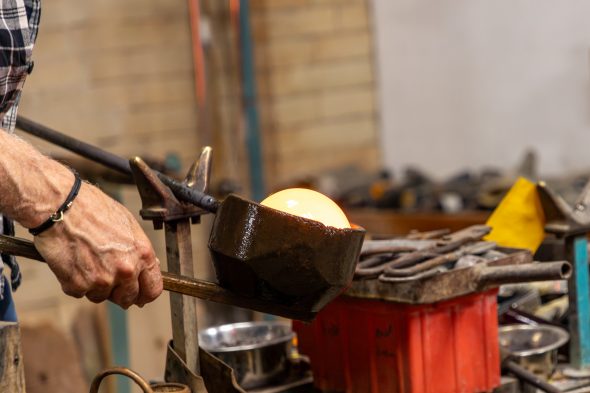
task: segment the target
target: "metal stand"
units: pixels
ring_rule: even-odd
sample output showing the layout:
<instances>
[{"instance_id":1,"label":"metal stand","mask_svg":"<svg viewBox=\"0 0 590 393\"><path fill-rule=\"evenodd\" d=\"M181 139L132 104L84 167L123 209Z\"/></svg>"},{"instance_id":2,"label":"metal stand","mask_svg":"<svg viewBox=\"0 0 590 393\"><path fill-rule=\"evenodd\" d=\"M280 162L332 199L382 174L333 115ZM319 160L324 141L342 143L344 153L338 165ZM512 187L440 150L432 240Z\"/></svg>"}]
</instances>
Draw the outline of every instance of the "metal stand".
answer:
<instances>
[{"instance_id":1,"label":"metal stand","mask_svg":"<svg viewBox=\"0 0 590 393\"><path fill-rule=\"evenodd\" d=\"M236 383L231 369L205 351L199 351L196 302L196 298L172 292L170 298L173 339L168 348L166 367L166 381L182 383L189 386L193 393L220 392L244 392ZM170 190L141 159L136 158L130 161L131 169L142 200L142 209L140 213L144 219L153 221L155 230L164 228L165 232L168 268L169 272L190 278L194 277L193 261L190 224L200 223L200 216L208 212L195 206L179 202ZM211 165L211 148L205 146L198 161L194 163L182 185L205 194L208 188Z\"/></svg>"},{"instance_id":2,"label":"metal stand","mask_svg":"<svg viewBox=\"0 0 590 393\"><path fill-rule=\"evenodd\" d=\"M568 282L570 343L570 363L575 368L581 369L590 367L590 293L588 263L588 251L587 231L578 235L573 234L566 236L565 243L567 260L572 261L573 269L573 273Z\"/></svg>"},{"instance_id":3,"label":"metal stand","mask_svg":"<svg viewBox=\"0 0 590 393\"><path fill-rule=\"evenodd\" d=\"M588 235L590 231L590 216L586 207L590 194L590 188L587 186L573 209L561 197L557 195L542 182L537 186L547 222L545 230L563 240L565 250L564 254L567 260L571 262L573 270L568 282L570 350L570 362L572 367L578 370L584 370L584 374L590 375L590 291L588 257Z\"/></svg>"}]
</instances>

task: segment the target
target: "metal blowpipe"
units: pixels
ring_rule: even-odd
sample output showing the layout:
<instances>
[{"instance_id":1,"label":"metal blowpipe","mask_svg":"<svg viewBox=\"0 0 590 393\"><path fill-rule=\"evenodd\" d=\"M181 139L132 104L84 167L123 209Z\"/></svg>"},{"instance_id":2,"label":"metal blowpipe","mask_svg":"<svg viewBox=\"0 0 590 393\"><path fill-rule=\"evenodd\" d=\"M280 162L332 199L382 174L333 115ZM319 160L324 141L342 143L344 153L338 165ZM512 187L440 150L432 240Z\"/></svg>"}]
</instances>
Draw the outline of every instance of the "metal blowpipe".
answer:
<instances>
[{"instance_id":1,"label":"metal blowpipe","mask_svg":"<svg viewBox=\"0 0 590 393\"><path fill-rule=\"evenodd\" d=\"M29 134L54 144L107 167L121 173L132 177L132 172L128 160L92 145L74 138L35 122L29 119L19 116L16 123L17 128ZM157 171L153 171L161 181L171 189L174 194L180 201L193 204L213 213L217 211L219 203L214 197L186 186L182 183L168 176Z\"/></svg>"},{"instance_id":2,"label":"metal blowpipe","mask_svg":"<svg viewBox=\"0 0 590 393\"><path fill-rule=\"evenodd\" d=\"M254 298L244 297L233 293L212 282L176 275L162 270L163 284L165 290L195 297L205 300L247 308L288 318L306 321L312 320L316 314L302 308L291 307L287 308L270 302ZM32 242L28 240L4 235L0 235L0 253L4 253L31 259L36 261L45 262L44 258L40 255Z\"/></svg>"}]
</instances>

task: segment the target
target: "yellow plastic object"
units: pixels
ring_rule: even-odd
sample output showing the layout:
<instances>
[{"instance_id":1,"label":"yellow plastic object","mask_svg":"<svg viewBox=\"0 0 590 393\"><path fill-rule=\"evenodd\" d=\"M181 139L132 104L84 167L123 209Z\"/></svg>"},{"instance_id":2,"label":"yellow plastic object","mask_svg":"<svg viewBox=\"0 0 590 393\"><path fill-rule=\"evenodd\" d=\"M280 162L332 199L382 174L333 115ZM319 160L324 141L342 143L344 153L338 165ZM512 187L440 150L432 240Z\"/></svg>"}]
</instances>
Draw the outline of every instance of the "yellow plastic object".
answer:
<instances>
[{"instance_id":1,"label":"yellow plastic object","mask_svg":"<svg viewBox=\"0 0 590 393\"><path fill-rule=\"evenodd\" d=\"M287 213L306 218L321 222L325 225L337 228L351 228L349 221L338 205L330 199L322 194L311 190L299 188L292 188L275 193L266 198L261 204Z\"/></svg>"},{"instance_id":2,"label":"yellow plastic object","mask_svg":"<svg viewBox=\"0 0 590 393\"><path fill-rule=\"evenodd\" d=\"M534 253L543 241L544 237L544 231L545 219L535 184L524 178L519 178L515 183L487 221L487 225L492 227L492 231L486 238L486 240L493 241L502 246L528 249Z\"/></svg>"}]
</instances>

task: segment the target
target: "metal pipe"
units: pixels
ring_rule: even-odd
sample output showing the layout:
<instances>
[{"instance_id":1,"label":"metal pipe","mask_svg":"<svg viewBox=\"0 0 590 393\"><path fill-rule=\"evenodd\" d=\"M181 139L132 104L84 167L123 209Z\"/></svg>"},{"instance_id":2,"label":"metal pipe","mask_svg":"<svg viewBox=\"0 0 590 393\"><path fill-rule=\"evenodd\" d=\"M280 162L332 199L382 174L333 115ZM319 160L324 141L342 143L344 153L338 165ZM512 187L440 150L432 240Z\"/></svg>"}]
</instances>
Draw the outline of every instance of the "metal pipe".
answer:
<instances>
[{"instance_id":1,"label":"metal pipe","mask_svg":"<svg viewBox=\"0 0 590 393\"><path fill-rule=\"evenodd\" d=\"M214 198L214 197L207 194L186 186L186 185L163 174L157 171L154 171L160 180L167 186L168 186L173 193L178 199L180 201L193 204L202 208L212 213L216 213L221 203Z\"/></svg>"},{"instance_id":2,"label":"metal pipe","mask_svg":"<svg viewBox=\"0 0 590 393\"><path fill-rule=\"evenodd\" d=\"M505 370L515 375L518 379L523 381L545 392L550 393L561 393L562 391L558 389L541 378L525 369L514 362L507 359L502 365Z\"/></svg>"},{"instance_id":3,"label":"metal pipe","mask_svg":"<svg viewBox=\"0 0 590 393\"><path fill-rule=\"evenodd\" d=\"M128 160L94 146L85 142L81 141L23 117L18 115L16 127L29 134L64 148L82 156L90 159L105 166L123 174L131 176L131 169Z\"/></svg>"},{"instance_id":4,"label":"metal pipe","mask_svg":"<svg viewBox=\"0 0 590 393\"><path fill-rule=\"evenodd\" d=\"M59 146L128 176L132 177L131 167L128 160L97 147L52 129L26 118L19 116L16 123L16 127L29 134ZM180 201L196 205L210 212L215 213L219 206L219 202L213 197L204 193L191 188L182 183L154 170L159 179L172 190L174 194Z\"/></svg>"},{"instance_id":5,"label":"metal pipe","mask_svg":"<svg viewBox=\"0 0 590 393\"><path fill-rule=\"evenodd\" d=\"M246 308L262 312L282 316L291 319L295 319L305 321L312 321L316 314L305 309L294 306L290 307L283 307L265 299L244 297L227 290L214 283L189 277L186 277L162 271L163 284L164 289L168 291L196 297L204 300ZM45 262L44 258L40 254L32 242L28 240L4 235L0 235L0 253L4 253L31 259L36 261Z\"/></svg>"},{"instance_id":6,"label":"metal pipe","mask_svg":"<svg viewBox=\"0 0 590 393\"><path fill-rule=\"evenodd\" d=\"M547 262L530 264L499 266L487 266L482 268L477 279L479 284L488 285L499 285L509 283L513 283L539 281L567 279L571 274L572 266L566 261L558 261L556 262Z\"/></svg>"},{"instance_id":7,"label":"metal pipe","mask_svg":"<svg viewBox=\"0 0 590 393\"><path fill-rule=\"evenodd\" d=\"M264 196L266 187L265 183L260 121L257 105L257 94L254 61L254 46L250 23L250 5L248 0L240 0L239 12L240 34L240 43L241 65L243 89L242 89L246 123L246 143L249 162L250 182L253 199L260 201Z\"/></svg>"}]
</instances>

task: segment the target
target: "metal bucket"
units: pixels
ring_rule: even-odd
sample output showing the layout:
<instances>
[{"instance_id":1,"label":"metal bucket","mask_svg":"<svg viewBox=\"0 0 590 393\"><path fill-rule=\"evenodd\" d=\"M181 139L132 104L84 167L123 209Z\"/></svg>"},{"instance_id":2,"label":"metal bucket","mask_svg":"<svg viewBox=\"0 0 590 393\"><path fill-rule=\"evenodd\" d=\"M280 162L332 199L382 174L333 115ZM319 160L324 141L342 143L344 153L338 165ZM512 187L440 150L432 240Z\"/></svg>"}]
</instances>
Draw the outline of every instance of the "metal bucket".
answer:
<instances>
[{"instance_id":1,"label":"metal bucket","mask_svg":"<svg viewBox=\"0 0 590 393\"><path fill-rule=\"evenodd\" d=\"M531 372L543 377L547 379L552 375L557 364L557 354L558 348L565 344L569 339L569 334L563 329L549 325L540 325L536 326L524 325L507 325L499 328L499 340L500 346L511 354L514 361Z\"/></svg>"},{"instance_id":2,"label":"metal bucket","mask_svg":"<svg viewBox=\"0 0 590 393\"><path fill-rule=\"evenodd\" d=\"M220 359L234 370L238 384L245 389L250 389L269 385L287 376L290 364L290 357L294 350L293 341L295 336L289 324L278 322L245 322L208 328L199 332L199 340L201 347Z\"/></svg>"}]
</instances>

